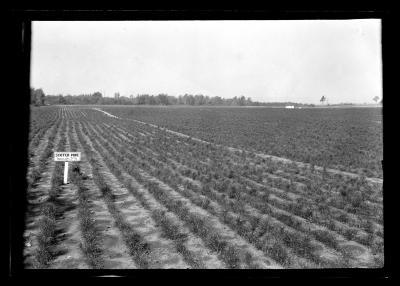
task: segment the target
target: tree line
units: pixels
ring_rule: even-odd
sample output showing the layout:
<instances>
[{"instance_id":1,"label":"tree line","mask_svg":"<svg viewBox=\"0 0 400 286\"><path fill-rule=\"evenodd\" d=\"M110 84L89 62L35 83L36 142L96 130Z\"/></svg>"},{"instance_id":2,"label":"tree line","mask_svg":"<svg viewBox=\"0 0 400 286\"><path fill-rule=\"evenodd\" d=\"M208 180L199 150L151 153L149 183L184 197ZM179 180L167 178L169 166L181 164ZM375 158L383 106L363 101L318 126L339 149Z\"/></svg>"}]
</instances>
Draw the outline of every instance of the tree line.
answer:
<instances>
[{"instance_id":1,"label":"tree line","mask_svg":"<svg viewBox=\"0 0 400 286\"><path fill-rule=\"evenodd\" d=\"M45 95L42 89L40 88L38 89L30 88L31 97L30 104L36 106L40 106L45 105Z\"/></svg>"},{"instance_id":2,"label":"tree line","mask_svg":"<svg viewBox=\"0 0 400 286\"><path fill-rule=\"evenodd\" d=\"M225 98L217 96L212 97L201 94L187 94L176 96L165 94L152 95L148 94L139 94L135 96L131 95L128 97L119 95L121 94L115 92L114 97L104 97L101 92L95 92L91 94L67 95L45 95L42 89L37 89L31 88L31 104L36 105L106 105L170 105L209 106L283 106L287 105L302 106L315 106L312 104L303 104L288 102L267 102L269 103L253 101L250 97L239 96L241 97Z\"/></svg>"}]
</instances>

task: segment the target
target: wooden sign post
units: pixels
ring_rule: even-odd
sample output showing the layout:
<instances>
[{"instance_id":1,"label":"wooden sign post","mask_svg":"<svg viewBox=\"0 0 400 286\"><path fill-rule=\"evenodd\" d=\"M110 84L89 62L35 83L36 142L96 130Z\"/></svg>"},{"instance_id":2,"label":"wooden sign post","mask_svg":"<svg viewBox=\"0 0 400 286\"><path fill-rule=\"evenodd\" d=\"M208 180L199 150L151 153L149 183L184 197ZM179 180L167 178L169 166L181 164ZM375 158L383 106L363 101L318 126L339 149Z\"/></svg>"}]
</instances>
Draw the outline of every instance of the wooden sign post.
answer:
<instances>
[{"instance_id":1,"label":"wooden sign post","mask_svg":"<svg viewBox=\"0 0 400 286\"><path fill-rule=\"evenodd\" d=\"M64 167L64 178L63 183L66 184L68 183L68 163L72 161L80 161L81 159L81 152L55 152L54 155L54 160L57 161L61 161L65 162Z\"/></svg>"}]
</instances>

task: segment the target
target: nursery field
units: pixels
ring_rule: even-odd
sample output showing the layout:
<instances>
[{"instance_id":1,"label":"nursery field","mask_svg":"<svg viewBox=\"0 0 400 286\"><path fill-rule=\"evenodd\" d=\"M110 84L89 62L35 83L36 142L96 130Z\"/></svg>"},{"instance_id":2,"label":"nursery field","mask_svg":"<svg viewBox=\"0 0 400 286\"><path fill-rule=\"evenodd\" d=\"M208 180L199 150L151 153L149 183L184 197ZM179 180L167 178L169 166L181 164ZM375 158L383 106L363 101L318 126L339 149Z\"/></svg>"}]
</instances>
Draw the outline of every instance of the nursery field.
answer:
<instances>
[{"instance_id":1,"label":"nursery field","mask_svg":"<svg viewBox=\"0 0 400 286\"><path fill-rule=\"evenodd\" d=\"M383 268L383 242L382 129L379 109L293 110L254 108L198 108L87 106L46 106L32 109L29 154L27 204L24 257L26 268L134 269L155 268L229 268L252 269L306 268ZM68 184L63 184L63 162L54 162L53 155L57 151L81 151L82 161L70 163Z\"/></svg>"},{"instance_id":2,"label":"nursery field","mask_svg":"<svg viewBox=\"0 0 400 286\"><path fill-rule=\"evenodd\" d=\"M104 110L121 117L141 120L211 142L291 159L302 162L363 174L370 177L382 177L383 142L382 129L382 108L311 108L290 110L282 108L264 108L244 107L240 108L224 107L168 107L164 108L156 107L110 107L104 108Z\"/></svg>"}]
</instances>

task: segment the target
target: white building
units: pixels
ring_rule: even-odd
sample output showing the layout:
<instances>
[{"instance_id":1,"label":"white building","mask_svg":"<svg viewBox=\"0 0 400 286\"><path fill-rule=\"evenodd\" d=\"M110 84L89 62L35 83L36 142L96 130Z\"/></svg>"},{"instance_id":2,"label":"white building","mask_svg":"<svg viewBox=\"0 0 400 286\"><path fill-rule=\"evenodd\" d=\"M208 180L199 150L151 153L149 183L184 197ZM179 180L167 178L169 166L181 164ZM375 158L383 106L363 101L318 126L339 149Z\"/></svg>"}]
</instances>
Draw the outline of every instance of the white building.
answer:
<instances>
[{"instance_id":1,"label":"white building","mask_svg":"<svg viewBox=\"0 0 400 286\"><path fill-rule=\"evenodd\" d=\"M292 105L288 105L284 107L287 109L292 109L296 108Z\"/></svg>"}]
</instances>

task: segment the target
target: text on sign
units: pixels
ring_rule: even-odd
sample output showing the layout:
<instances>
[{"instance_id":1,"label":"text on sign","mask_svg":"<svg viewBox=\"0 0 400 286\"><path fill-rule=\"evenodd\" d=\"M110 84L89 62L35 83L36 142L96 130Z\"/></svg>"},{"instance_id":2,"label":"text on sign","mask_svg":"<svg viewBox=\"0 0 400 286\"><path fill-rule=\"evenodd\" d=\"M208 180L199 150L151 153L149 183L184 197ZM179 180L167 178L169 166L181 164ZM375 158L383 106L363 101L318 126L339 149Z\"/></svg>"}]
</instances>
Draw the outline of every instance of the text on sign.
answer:
<instances>
[{"instance_id":1,"label":"text on sign","mask_svg":"<svg viewBox=\"0 0 400 286\"><path fill-rule=\"evenodd\" d=\"M81 159L81 152L55 152L54 155L54 160L57 161L66 161L64 162L73 161L80 161Z\"/></svg>"}]
</instances>

